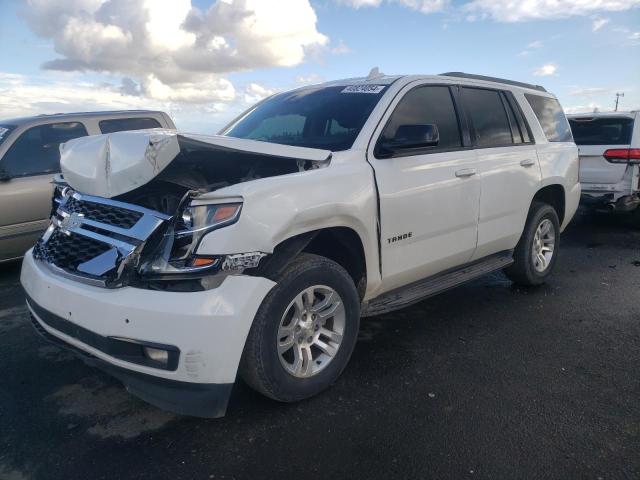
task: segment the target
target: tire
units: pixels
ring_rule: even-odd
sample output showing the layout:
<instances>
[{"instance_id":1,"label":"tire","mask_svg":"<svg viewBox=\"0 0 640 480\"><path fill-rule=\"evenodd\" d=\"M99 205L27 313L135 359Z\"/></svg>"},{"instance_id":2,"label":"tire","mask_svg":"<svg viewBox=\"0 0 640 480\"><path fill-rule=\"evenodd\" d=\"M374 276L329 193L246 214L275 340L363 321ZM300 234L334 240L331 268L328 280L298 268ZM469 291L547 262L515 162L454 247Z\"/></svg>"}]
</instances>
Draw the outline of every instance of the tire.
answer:
<instances>
[{"instance_id":1,"label":"tire","mask_svg":"<svg viewBox=\"0 0 640 480\"><path fill-rule=\"evenodd\" d=\"M542 284L552 272L556 262L559 249L560 229L558 216L554 208L546 203L534 202L530 209L522 236L514 251L514 263L504 270L507 277L517 284L524 286L536 286ZM543 235L543 241L545 248L552 247L551 255L546 255L550 252L542 250L544 261L534 254L534 248L540 254L536 233L541 226L545 231L547 226L553 238L553 243L549 244L549 235Z\"/></svg>"},{"instance_id":2,"label":"tire","mask_svg":"<svg viewBox=\"0 0 640 480\"><path fill-rule=\"evenodd\" d=\"M314 396L333 384L347 365L356 343L360 316L360 300L353 281L344 268L325 257L302 253L276 277L276 284L263 301L257 313L247 339L239 368L240 376L250 387L268 397L283 402L294 402ZM292 339L294 344L285 351ZM314 343L308 342L313 337Z\"/></svg>"}]
</instances>

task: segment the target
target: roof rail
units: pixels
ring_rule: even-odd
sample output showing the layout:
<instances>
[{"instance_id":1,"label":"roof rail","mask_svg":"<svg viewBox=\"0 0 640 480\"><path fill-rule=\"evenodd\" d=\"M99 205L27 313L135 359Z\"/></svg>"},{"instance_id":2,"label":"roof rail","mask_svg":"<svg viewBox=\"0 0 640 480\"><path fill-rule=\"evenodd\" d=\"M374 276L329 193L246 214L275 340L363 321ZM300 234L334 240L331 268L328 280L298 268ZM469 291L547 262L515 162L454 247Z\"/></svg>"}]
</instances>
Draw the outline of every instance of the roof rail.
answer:
<instances>
[{"instance_id":1,"label":"roof rail","mask_svg":"<svg viewBox=\"0 0 640 480\"><path fill-rule=\"evenodd\" d=\"M463 78L500 83L510 85L526 88L533 89L544 92L548 92L545 88L539 85L530 84L511 80L494 77L473 74L469 74L462 72L448 72L440 74L441 76L445 76Z\"/></svg>"}]
</instances>

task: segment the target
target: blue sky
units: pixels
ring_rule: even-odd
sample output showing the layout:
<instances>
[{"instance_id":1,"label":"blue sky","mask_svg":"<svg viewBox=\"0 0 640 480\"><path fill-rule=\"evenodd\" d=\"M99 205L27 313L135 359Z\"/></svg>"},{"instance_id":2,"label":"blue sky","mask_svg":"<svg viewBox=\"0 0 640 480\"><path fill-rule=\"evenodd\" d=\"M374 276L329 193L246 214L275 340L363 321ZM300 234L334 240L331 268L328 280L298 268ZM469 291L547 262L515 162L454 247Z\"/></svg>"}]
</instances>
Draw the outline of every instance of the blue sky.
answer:
<instances>
[{"instance_id":1,"label":"blue sky","mask_svg":"<svg viewBox=\"0 0 640 480\"><path fill-rule=\"evenodd\" d=\"M324 80L365 75L375 65L386 73L437 73L456 70L502 77L541 84L556 94L567 111L612 110L616 92L624 92L622 109L640 108L640 0L532 0L515 7L507 0L222 0L218 2L199 0L56 0L0 0L3 10L0 22L0 117L103 108L163 108L171 113L181 129L212 133L253 102L272 92ZM56 58L58 63L42 67Z\"/></svg>"}]
</instances>

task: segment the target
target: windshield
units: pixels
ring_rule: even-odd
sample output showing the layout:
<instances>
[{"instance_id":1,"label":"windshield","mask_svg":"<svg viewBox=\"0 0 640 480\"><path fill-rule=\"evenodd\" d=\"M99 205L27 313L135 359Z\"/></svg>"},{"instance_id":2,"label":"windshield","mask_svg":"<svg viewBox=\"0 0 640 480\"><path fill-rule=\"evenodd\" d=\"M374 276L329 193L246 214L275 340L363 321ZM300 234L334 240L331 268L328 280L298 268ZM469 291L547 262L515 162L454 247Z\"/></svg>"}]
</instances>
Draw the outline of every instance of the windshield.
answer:
<instances>
[{"instance_id":1,"label":"windshield","mask_svg":"<svg viewBox=\"0 0 640 480\"><path fill-rule=\"evenodd\" d=\"M228 136L296 146L324 149L334 151L347 150L351 147L371 112L384 93L386 85L361 85L308 88L276 95L257 105L222 133Z\"/></svg>"},{"instance_id":2,"label":"windshield","mask_svg":"<svg viewBox=\"0 0 640 480\"><path fill-rule=\"evenodd\" d=\"M15 129L15 126L13 125L0 124L0 145L6 140L13 129Z\"/></svg>"},{"instance_id":3,"label":"windshield","mask_svg":"<svg viewBox=\"0 0 640 480\"><path fill-rule=\"evenodd\" d=\"M632 118L624 117L606 117L600 118L587 117L583 118L574 118L570 119L570 123L573 134L574 140L577 145L626 145L630 144L634 121Z\"/></svg>"}]
</instances>

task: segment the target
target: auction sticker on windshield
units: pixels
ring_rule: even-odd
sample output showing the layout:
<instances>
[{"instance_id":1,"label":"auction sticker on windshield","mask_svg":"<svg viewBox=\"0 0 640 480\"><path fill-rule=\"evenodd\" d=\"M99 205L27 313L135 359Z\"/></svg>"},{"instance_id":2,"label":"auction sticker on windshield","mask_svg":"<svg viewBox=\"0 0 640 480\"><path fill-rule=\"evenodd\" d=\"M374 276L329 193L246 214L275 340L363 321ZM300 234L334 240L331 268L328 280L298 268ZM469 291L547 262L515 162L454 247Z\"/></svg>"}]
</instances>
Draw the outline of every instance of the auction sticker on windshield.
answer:
<instances>
[{"instance_id":1,"label":"auction sticker on windshield","mask_svg":"<svg viewBox=\"0 0 640 480\"><path fill-rule=\"evenodd\" d=\"M347 87L340 92L343 93L358 93L373 94L377 94L381 92L385 88L384 85L377 85L362 84L358 85L352 85Z\"/></svg>"}]
</instances>

